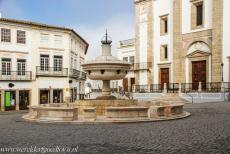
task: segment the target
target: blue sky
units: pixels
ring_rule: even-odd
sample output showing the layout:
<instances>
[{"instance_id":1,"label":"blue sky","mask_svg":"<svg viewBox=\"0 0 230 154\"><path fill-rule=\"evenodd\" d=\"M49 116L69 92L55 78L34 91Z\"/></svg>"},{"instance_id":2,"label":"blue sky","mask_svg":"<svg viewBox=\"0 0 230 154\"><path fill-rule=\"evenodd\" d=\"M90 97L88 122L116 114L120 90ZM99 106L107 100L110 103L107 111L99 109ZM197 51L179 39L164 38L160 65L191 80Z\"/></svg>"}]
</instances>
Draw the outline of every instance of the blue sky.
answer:
<instances>
[{"instance_id":1,"label":"blue sky","mask_svg":"<svg viewBox=\"0 0 230 154\"><path fill-rule=\"evenodd\" d=\"M134 5L133 0L0 0L0 12L2 13L2 17L19 19L28 20L50 24L51 24L73 28L89 42L90 46L88 53L87 58L91 58L94 57L100 53L100 40L106 28L107 28L114 42L113 45L113 53L116 54L116 49L118 41L120 40L132 38L134 37Z\"/></svg>"}]
</instances>

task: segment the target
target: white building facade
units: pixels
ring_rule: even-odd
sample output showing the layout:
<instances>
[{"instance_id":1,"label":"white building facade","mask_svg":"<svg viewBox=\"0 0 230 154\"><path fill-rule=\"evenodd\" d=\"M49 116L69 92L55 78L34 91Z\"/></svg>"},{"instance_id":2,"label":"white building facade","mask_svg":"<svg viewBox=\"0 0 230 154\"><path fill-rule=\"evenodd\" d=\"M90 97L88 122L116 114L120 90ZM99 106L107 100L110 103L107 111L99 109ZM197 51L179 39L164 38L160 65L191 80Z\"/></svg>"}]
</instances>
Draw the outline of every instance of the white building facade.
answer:
<instances>
[{"instance_id":1,"label":"white building facade","mask_svg":"<svg viewBox=\"0 0 230 154\"><path fill-rule=\"evenodd\" d=\"M135 76L134 72L135 60L135 39L131 39L127 40L124 40L119 42L118 53L118 58L121 60L126 61L131 63L132 65L131 69L123 80L119 80L118 82L118 86L123 87L125 91L128 91L135 83Z\"/></svg>"},{"instance_id":2,"label":"white building facade","mask_svg":"<svg viewBox=\"0 0 230 154\"><path fill-rule=\"evenodd\" d=\"M34 105L52 103L61 103L68 100L72 102L79 98L84 91L84 83L87 75L82 71L81 64L84 63L85 57L88 47L88 43L72 29L62 27L54 26L26 21L16 20L12 19L0 18L0 30L1 28L0 37L1 38L0 45L0 70L1 110L15 110L26 109L28 105Z\"/></svg>"},{"instance_id":3,"label":"white building facade","mask_svg":"<svg viewBox=\"0 0 230 154\"><path fill-rule=\"evenodd\" d=\"M135 63L139 63L139 68L135 73L135 81L136 85L158 84L171 83L196 83L201 82L205 83L212 82L230 82L230 45L228 42L230 38L230 32L229 28L230 24L229 16L230 12L230 2L227 0L135 0L136 14L136 45Z\"/></svg>"}]
</instances>

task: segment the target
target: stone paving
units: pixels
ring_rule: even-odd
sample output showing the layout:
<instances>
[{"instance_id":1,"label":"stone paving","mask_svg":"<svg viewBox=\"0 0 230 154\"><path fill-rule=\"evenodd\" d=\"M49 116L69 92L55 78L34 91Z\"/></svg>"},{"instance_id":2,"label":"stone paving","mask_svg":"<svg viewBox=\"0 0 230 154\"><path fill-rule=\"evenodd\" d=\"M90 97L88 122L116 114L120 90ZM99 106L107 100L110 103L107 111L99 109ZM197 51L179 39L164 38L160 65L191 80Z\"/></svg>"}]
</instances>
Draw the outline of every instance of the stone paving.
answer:
<instances>
[{"instance_id":1,"label":"stone paving","mask_svg":"<svg viewBox=\"0 0 230 154\"><path fill-rule=\"evenodd\" d=\"M32 146L41 147L56 147L54 146L78 147L78 153L83 154L93 154L97 153L102 154L149 154L160 153L164 154L171 153L180 154L184 153L192 154L196 153L201 154L226 154L230 154L230 102L225 103L215 103L193 104L189 104L185 107L187 111L191 112L192 116L184 119L169 121L146 123L120 124L75 125L68 124L64 125L58 124L49 124L27 123L21 120L21 116L26 112L10 112L0 113L0 148L5 147L28 147Z\"/></svg>"}]
</instances>

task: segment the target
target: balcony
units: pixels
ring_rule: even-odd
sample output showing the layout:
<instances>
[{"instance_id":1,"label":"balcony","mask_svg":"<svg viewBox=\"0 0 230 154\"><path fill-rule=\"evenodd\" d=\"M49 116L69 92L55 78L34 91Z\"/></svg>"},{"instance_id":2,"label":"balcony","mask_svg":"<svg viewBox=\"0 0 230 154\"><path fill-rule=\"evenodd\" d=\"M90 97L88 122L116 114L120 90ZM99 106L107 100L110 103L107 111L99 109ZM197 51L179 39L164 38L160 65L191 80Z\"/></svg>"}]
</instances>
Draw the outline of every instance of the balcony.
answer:
<instances>
[{"instance_id":1,"label":"balcony","mask_svg":"<svg viewBox=\"0 0 230 154\"><path fill-rule=\"evenodd\" d=\"M80 79L81 72L78 70L71 68L70 71L70 75L68 75L72 78L76 79Z\"/></svg>"},{"instance_id":2,"label":"balcony","mask_svg":"<svg viewBox=\"0 0 230 154\"><path fill-rule=\"evenodd\" d=\"M32 71L6 71L8 72L4 71L0 71L0 81L31 81L32 79Z\"/></svg>"},{"instance_id":3,"label":"balcony","mask_svg":"<svg viewBox=\"0 0 230 154\"><path fill-rule=\"evenodd\" d=\"M87 77L86 73L75 69L72 69L71 67L70 71L70 75L68 75L72 78L79 80L86 80L86 75Z\"/></svg>"},{"instance_id":4,"label":"balcony","mask_svg":"<svg viewBox=\"0 0 230 154\"><path fill-rule=\"evenodd\" d=\"M45 67L37 66L36 69L36 75L39 76L49 76L56 77L54 76L63 77L67 77L68 75L68 68L51 67Z\"/></svg>"},{"instance_id":5,"label":"balcony","mask_svg":"<svg viewBox=\"0 0 230 154\"><path fill-rule=\"evenodd\" d=\"M145 62L143 63L137 63L133 64L133 67L134 71L143 70L150 70L148 69L152 68L153 64L152 62Z\"/></svg>"}]
</instances>

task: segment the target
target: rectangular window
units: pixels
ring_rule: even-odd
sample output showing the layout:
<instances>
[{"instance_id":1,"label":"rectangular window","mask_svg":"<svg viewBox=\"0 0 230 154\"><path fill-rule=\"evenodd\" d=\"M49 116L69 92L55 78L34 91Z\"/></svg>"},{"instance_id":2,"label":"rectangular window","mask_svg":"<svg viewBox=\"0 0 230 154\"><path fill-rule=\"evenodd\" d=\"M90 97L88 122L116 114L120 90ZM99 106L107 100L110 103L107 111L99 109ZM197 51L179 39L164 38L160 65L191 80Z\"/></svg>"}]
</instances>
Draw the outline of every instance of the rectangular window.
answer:
<instances>
[{"instance_id":1,"label":"rectangular window","mask_svg":"<svg viewBox=\"0 0 230 154\"><path fill-rule=\"evenodd\" d=\"M128 61L128 57L123 57L123 61L129 62Z\"/></svg>"},{"instance_id":2,"label":"rectangular window","mask_svg":"<svg viewBox=\"0 0 230 154\"><path fill-rule=\"evenodd\" d=\"M24 59L18 59L17 62L17 75L21 76L25 76L26 68L26 60Z\"/></svg>"},{"instance_id":3,"label":"rectangular window","mask_svg":"<svg viewBox=\"0 0 230 154\"><path fill-rule=\"evenodd\" d=\"M2 28L1 31L1 41L4 42L11 42L11 30L9 29Z\"/></svg>"},{"instance_id":4,"label":"rectangular window","mask_svg":"<svg viewBox=\"0 0 230 154\"><path fill-rule=\"evenodd\" d=\"M164 21L164 33L168 33L168 22L167 17Z\"/></svg>"},{"instance_id":5,"label":"rectangular window","mask_svg":"<svg viewBox=\"0 0 230 154\"><path fill-rule=\"evenodd\" d=\"M60 35L54 35L54 44L59 46L62 45L62 36Z\"/></svg>"},{"instance_id":6,"label":"rectangular window","mask_svg":"<svg viewBox=\"0 0 230 154\"><path fill-rule=\"evenodd\" d=\"M54 71L62 71L62 68L63 60L62 56L54 56Z\"/></svg>"},{"instance_id":7,"label":"rectangular window","mask_svg":"<svg viewBox=\"0 0 230 154\"><path fill-rule=\"evenodd\" d=\"M161 36L164 35L166 35L168 32L168 15L163 15L165 16L160 16L160 32Z\"/></svg>"},{"instance_id":8,"label":"rectangular window","mask_svg":"<svg viewBox=\"0 0 230 154\"><path fill-rule=\"evenodd\" d=\"M196 6L196 25L199 26L203 25L203 4L200 4Z\"/></svg>"},{"instance_id":9,"label":"rectangular window","mask_svg":"<svg viewBox=\"0 0 230 154\"><path fill-rule=\"evenodd\" d=\"M17 30L17 43L24 44L26 44L26 32L25 31Z\"/></svg>"},{"instance_id":10,"label":"rectangular window","mask_svg":"<svg viewBox=\"0 0 230 154\"><path fill-rule=\"evenodd\" d=\"M49 55L40 55L40 70L43 71L49 71Z\"/></svg>"},{"instance_id":11,"label":"rectangular window","mask_svg":"<svg viewBox=\"0 0 230 154\"><path fill-rule=\"evenodd\" d=\"M129 59L130 63L134 64L134 56L130 56Z\"/></svg>"},{"instance_id":12,"label":"rectangular window","mask_svg":"<svg viewBox=\"0 0 230 154\"><path fill-rule=\"evenodd\" d=\"M164 46L164 58L167 59L168 59L168 47L166 46Z\"/></svg>"},{"instance_id":13,"label":"rectangular window","mask_svg":"<svg viewBox=\"0 0 230 154\"><path fill-rule=\"evenodd\" d=\"M49 39L49 35L47 34L40 34L40 43L43 44L48 44Z\"/></svg>"},{"instance_id":14,"label":"rectangular window","mask_svg":"<svg viewBox=\"0 0 230 154\"><path fill-rule=\"evenodd\" d=\"M2 58L2 75L11 75L11 59L7 58Z\"/></svg>"}]
</instances>

